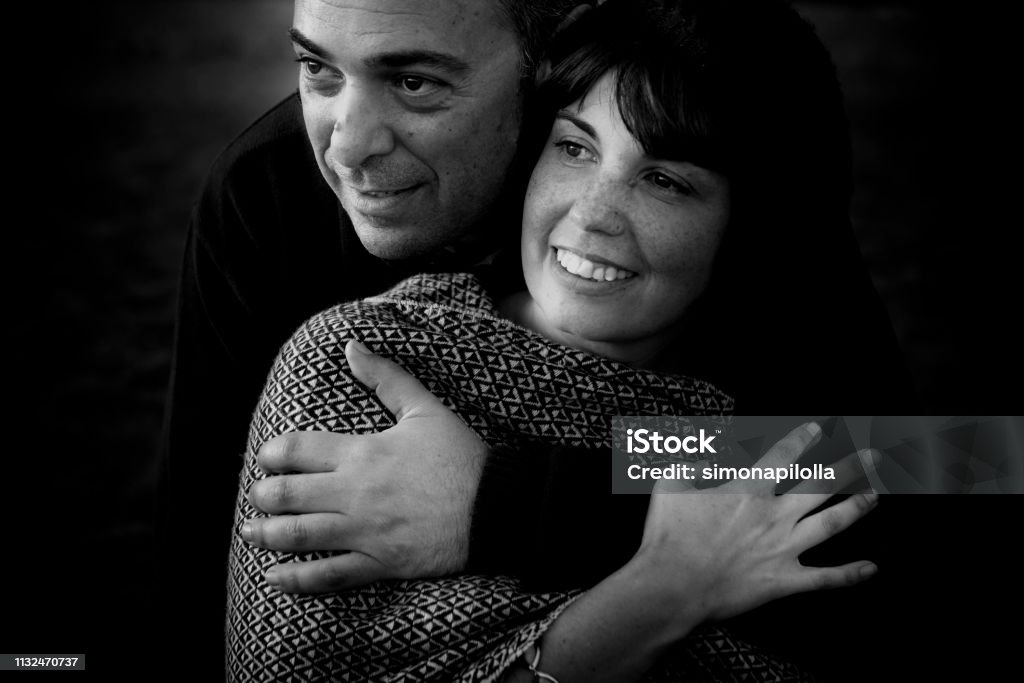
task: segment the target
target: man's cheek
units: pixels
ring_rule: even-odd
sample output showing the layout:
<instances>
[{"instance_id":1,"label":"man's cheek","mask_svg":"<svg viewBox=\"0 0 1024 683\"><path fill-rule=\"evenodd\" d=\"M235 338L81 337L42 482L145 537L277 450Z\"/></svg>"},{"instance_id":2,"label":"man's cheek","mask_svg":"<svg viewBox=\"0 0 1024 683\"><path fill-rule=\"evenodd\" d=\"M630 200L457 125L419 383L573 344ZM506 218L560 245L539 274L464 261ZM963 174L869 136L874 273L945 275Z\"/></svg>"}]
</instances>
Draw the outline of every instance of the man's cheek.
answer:
<instances>
[{"instance_id":1,"label":"man's cheek","mask_svg":"<svg viewBox=\"0 0 1024 683\"><path fill-rule=\"evenodd\" d=\"M304 104L303 112L306 131L312 147L318 158L322 158L323 154L329 148L332 127L329 121L324 117L318 116L316 111L308 109Z\"/></svg>"}]
</instances>

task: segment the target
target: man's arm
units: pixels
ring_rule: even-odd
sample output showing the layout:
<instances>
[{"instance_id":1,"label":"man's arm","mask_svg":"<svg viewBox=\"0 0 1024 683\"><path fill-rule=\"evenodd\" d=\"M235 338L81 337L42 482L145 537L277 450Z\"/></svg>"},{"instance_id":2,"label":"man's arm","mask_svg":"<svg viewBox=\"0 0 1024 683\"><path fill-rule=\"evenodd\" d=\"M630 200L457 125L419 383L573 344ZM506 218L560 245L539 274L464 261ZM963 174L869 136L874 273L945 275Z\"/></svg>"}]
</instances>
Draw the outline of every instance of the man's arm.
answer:
<instances>
[{"instance_id":1,"label":"man's arm","mask_svg":"<svg viewBox=\"0 0 1024 683\"><path fill-rule=\"evenodd\" d=\"M287 434L267 442L259 451L258 462L265 472L278 475L254 483L249 500L271 517L248 520L240 532L253 544L281 551L346 550L354 551L320 560L279 565L267 576L273 585L286 592L311 593L335 591L381 579L438 576L462 570L514 574L520 569L549 563L535 560L539 529L551 521L543 518L546 482L543 467L548 453L491 453L475 433L409 374L392 361L360 350L362 345L350 342L345 353L353 374L374 391L396 418L396 426L376 434L360 436L313 432ZM637 547L626 545L627 552L610 553L601 578L622 565ZM641 530L646 505L637 508ZM554 520L566 528L573 520Z\"/></svg>"}]
</instances>

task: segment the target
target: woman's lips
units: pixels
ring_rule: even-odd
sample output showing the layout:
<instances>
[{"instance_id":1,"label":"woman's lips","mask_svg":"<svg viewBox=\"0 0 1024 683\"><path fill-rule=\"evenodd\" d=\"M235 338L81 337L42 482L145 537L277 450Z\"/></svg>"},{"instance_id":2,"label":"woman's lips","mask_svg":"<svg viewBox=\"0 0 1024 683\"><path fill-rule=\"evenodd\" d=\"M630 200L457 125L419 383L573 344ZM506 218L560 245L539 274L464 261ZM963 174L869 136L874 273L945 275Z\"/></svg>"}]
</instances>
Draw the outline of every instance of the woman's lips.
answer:
<instances>
[{"instance_id":1,"label":"woman's lips","mask_svg":"<svg viewBox=\"0 0 1024 683\"><path fill-rule=\"evenodd\" d=\"M598 282L611 282L628 279L635 277L637 273L599 257L591 256L585 256L561 247L554 247L556 261L569 273L578 277Z\"/></svg>"}]
</instances>

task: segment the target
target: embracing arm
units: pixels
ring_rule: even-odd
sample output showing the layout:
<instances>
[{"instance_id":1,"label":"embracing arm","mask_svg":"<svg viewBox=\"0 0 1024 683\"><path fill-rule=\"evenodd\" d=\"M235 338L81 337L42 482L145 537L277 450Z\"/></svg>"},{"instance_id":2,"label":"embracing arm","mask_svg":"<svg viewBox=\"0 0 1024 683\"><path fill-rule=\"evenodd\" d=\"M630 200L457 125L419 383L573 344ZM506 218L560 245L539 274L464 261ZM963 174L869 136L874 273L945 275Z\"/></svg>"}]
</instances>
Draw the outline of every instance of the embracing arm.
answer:
<instances>
[{"instance_id":1,"label":"embracing arm","mask_svg":"<svg viewBox=\"0 0 1024 683\"><path fill-rule=\"evenodd\" d=\"M787 595L819 589L853 585L875 574L875 564L862 561L835 567L804 567L797 556L843 530L873 509L878 499L876 494L859 494L813 514L808 514L829 499L829 495L796 491L777 497L770 482L754 494L738 493L728 484L710 491L687 490L688 485L661 481L652 496L641 546L633 559L570 605L543 636L542 659L537 668L564 683L575 681L633 681L649 670L666 650L703 622L730 618ZM784 466L797 460L821 435L814 423L795 429L768 452L760 463L766 467ZM508 681L529 681L533 679L521 664L509 672Z\"/></svg>"},{"instance_id":2,"label":"embracing arm","mask_svg":"<svg viewBox=\"0 0 1024 683\"><path fill-rule=\"evenodd\" d=\"M308 594L340 590L386 578L416 578L448 574L465 569L473 573L543 575L543 568L558 566L570 550L589 547L592 552L572 559L571 570L557 572L564 586L590 585L621 567L636 550L647 508L642 496L621 496L608 505L606 467L597 467L591 457L606 458L606 453L580 451L570 459L547 452L506 453L488 449L475 433L416 380L391 360L363 352L366 348L350 342L345 354L353 374L375 392L396 419L395 426L375 434L353 435L318 432L293 432L270 440L261 447L256 460L266 473L280 475L258 480L250 490L250 502L270 517L250 519L242 528L243 537L252 544L284 552L347 550L354 552L313 561L284 563L268 574L271 584L283 591ZM574 524L590 513L600 523L629 519L629 534L609 534L625 542L587 544L592 536L573 534ZM565 517L559 515L565 495L560 483L573 475L578 470L573 488L588 503ZM603 559L599 562L587 561L594 552ZM586 566L584 581L576 570Z\"/></svg>"},{"instance_id":3,"label":"embracing arm","mask_svg":"<svg viewBox=\"0 0 1024 683\"><path fill-rule=\"evenodd\" d=\"M278 476L258 480L249 492L252 504L272 516L248 521L241 533L252 544L280 551L348 550L354 552L314 561L282 564L267 576L275 587L291 593L318 593L340 590L382 579L438 576L466 569L473 573L512 573L523 577L530 588L541 591L593 585L626 564L637 550L648 510L643 496L608 496L608 452L568 449L531 453L491 452L465 424L410 375L388 359L355 350L360 347L351 343L345 352L353 374L374 391L397 418L397 425L380 433L358 436L316 432L289 433L265 443L257 458L264 471Z\"/></svg>"}]
</instances>

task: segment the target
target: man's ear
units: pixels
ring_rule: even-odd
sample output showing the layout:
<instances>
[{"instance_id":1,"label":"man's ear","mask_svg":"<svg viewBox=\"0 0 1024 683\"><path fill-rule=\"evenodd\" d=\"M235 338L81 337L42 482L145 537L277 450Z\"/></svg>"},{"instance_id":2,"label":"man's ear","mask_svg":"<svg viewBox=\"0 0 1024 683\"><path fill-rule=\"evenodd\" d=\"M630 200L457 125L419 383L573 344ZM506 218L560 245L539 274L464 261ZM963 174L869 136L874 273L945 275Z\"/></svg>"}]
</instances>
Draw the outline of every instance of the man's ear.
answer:
<instances>
[{"instance_id":1,"label":"man's ear","mask_svg":"<svg viewBox=\"0 0 1024 683\"><path fill-rule=\"evenodd\" d=\"M552 40L556 39L558 35L565 30L595 6L602 4L603 0L596 0L596 2L590 2L577 5L574 9L570 11L556 29L552 35ZM539 86L542 82L546 80L551 70L551 63L549 58L545 56L539 63L535 72L535 86Z\"/></svg>"},{"instance_id":2,"label":"man's ear","mask_svg":"<svg viewBox=\"0 0 1024 683\"><path fill-rule=\"evenodd\" d=\"M603 0L598 0L595 2L588 2L577 5L574 9L570 11L555 30L553 36L556 36L566 29L590 10L594 7L601 4Z\"/></svg>"}]
</instances>

